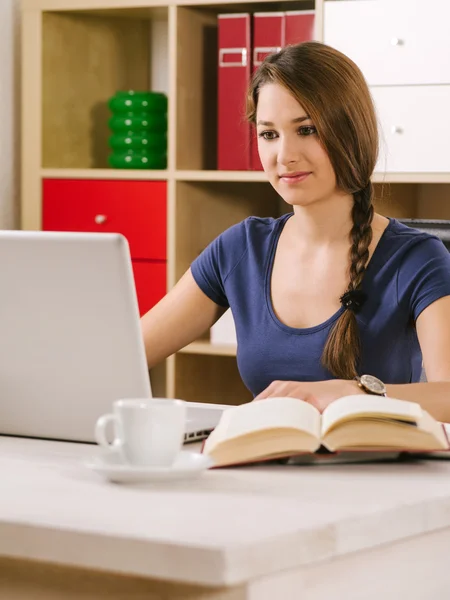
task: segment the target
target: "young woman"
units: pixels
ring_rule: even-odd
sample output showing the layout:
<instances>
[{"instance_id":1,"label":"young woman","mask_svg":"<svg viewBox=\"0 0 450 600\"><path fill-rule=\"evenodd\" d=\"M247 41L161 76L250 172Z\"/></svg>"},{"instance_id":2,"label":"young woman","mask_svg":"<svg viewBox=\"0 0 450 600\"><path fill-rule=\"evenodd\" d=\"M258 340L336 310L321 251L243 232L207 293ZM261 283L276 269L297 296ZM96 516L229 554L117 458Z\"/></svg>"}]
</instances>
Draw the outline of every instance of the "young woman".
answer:
<instances>
[{"instance_id":1,"label":"young woman","mask_svg":"<svg viewBox=\"0 0 450 600\"><path fill-rule=\"evenodd\" d=\"M293 211L277 219L251 217L225 231L205 249L167 296L141 319L149 367L196 339L231 306L237 329L239 370L243 380L256 399L282 395L310 401L321 410L336 399L347 394L375 393L418 402L436 418L450 422L450 255L439 240L374 212L371 178L378 156L378 135L376 115L368 87L358 67L343 54L321 43L310 42L288 47L267 58L252 78L247 101L248 116L257 128L259 154L267 179ZM428 382L419 384L423 358Z\"/></svg>"}]
</instances>

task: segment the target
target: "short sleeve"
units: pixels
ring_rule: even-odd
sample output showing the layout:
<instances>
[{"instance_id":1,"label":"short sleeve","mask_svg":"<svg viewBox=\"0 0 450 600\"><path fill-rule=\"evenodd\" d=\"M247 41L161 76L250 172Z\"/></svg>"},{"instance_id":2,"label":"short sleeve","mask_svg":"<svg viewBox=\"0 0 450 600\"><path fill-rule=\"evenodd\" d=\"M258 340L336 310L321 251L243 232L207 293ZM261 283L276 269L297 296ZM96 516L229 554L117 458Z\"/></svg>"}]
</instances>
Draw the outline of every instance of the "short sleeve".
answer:
<instances>
[{"instance_id":1,"label":"short sleeve","mask_svg":"<svg viewBox=\"0 0 450 600\"><path fill-rule=\"evenodd\" d=\"M223 307L229 307L225 286L226 279L246 251L245 221L227 229L210 243L191 264L191 271L195 281L202 291L212 300L217 304Z\"/></svg>"},{"instance_id":2,"label":"short sleeve","mask_svg":"<svg viewBox=\"0 0 450 600\"><path fill-rule=\"evenodd\" d=\"M399 303L409 307L409 311L415 322L422 311L439 298L450 295L450 254L441 241L436 238L429 236L414 240L414 244L410 247L404 257L398 273L397 291Z\"/></svg>"}]
</instances>

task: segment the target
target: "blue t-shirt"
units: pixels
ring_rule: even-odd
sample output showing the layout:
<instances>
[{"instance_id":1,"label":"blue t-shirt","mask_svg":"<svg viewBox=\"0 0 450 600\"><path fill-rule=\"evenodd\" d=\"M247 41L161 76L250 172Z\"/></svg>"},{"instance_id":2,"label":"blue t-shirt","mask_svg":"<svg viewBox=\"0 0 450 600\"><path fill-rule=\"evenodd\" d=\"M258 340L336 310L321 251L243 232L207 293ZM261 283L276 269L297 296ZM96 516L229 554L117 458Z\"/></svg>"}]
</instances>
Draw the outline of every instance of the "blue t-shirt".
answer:
<instances>
[{"instance_id":1,"label":"blue t-shirt","mask_svg":"<svg viewBox=\"0 0 450 600\"><path fill-rule=\"evenodd\" d=\"M274 380L315 381L332 379L333 375L321 365L321 356L331 327L342 313L342 308L323 323L310 328L294 328L286 325L277 318L271 302L270 281L277 243L284 225L292 212L277 219L251 217L223 232L191 264L192 275L202 291L218 305L231 308L235 322L238 346L237 361L242 380L253 394L257 395ZM422 358L414 323L424 309L439 298L450 294L450 254L438 238L406 226L395 219L391 219L374 252L364 276L362 288L367 294L367 300L357 316L361 341L361 356L358 372L377 376L386 383L396 384L420 381Z\"/></svg>"}]
</instances>

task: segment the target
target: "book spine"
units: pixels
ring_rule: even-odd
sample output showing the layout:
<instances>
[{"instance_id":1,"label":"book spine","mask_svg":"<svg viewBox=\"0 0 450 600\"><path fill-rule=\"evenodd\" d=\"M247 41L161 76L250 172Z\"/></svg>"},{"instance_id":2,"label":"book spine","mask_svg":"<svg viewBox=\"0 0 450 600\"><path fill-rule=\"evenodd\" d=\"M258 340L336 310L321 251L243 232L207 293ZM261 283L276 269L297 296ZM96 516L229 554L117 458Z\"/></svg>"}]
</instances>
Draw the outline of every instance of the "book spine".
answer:
<instances>
[{"instance_id":1,"label":"book spine","mask_svg":"<svg viewBox=\"0 0 450 600\"><path fill-rule=\"evenodd\" d=\"M250 76L250 13L245 13L218 15L218 152L217 161L219 170L250 170L250 134L251 128L245 116L245 98Z\"/></svg>"},{"instance_id":2,"label":"book spine","mask_svg":"<svg viewBox=\"0 0 450 600\"><path fill-rule=\"evenodd\" d=\"M314 40L315 34L315 10L309 10L307 11L287 11L285 14L285 22L284 41L285 45L291 45L307 41Z\"/></svg>"},{"instance_id":3,"label":"book spine","mask_svg":"<svg viewBox=\"0 0 450 600\"><path fill-rule=\"evenodd\" d=\"M279 52L284 45L285 23L285 13L279 11L275 12L258 12L253 15L253 37L252 60L252 67L254 73L267 56L273 53ZM259 156L257 142L256 128L252 126L251 137L251 170L262 170L263 168Z\"/></svg>"}]
</instances>

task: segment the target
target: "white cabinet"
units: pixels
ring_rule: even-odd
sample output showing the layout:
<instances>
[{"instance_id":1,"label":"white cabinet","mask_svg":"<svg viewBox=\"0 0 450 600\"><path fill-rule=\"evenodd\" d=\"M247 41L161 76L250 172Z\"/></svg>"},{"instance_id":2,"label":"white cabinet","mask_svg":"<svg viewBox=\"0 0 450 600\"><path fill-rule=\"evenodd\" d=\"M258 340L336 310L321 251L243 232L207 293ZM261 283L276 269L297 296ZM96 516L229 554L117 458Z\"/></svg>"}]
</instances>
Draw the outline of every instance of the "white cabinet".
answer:
<instances>
[{"instance_id":1,"label":"white cabinet","mask_svg":"<svg viewBox=\"0 0 450 600\"><path fill-rule=\"evenodd\" d=\"M376 173L391 172L450 172L450 86L387 86L385 87L372 87L371 92L376 106L380 128L380 156L376 169Z\"/></svg>"},{"instance_id":2,"label":"white cabinet","mask_svg":"<svg viewBox=\"0 0 450 600\"><path fill-rule=\"evenodd\" d=\"M389 173L435 173L450 172L450 36L448 32L450 20L450 0L326 0L324 7L324 42L343 52L360 67L368 83L377 108L380 130L380 156L375 170L378 174Z\"/></svg>"},{"instance_id":3,"label":"white cabinet","mask_svg":"<svg viewBox=\"0 0 450 600\"><path fill-rule=\"evenodd\" d=\"M450 84L450 37L449 33L450 13L450 0L358 0L347 0L331 1L327 0L324 9L324 41L350 57L361 69L370 85L413 85Z\"/></svg>"}]
</instances>

